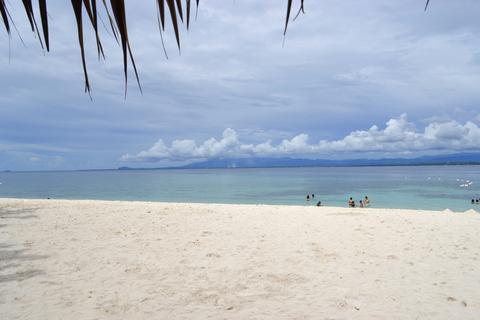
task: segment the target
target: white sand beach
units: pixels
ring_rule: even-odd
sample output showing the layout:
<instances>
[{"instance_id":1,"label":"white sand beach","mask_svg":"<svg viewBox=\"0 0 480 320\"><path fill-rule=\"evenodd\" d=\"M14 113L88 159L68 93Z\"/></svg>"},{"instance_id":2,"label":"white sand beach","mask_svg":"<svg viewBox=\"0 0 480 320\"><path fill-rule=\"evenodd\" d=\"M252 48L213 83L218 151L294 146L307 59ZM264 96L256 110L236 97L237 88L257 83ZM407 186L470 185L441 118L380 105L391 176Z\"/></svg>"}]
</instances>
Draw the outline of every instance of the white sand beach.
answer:
<instances>
[{"instance_id":1,"label":"white sand beach","mask_svg":"<svg viewBox=\"0 0 480 320\"><path fill-rule=\"evenodd\" d=\"M460 213L427 211L286 206L192 204L129 202L38 200L22 200L2 199L0 203L0 319L436 319L480 319L480 214L474 212Z\"/></svg>"}]
</instances>

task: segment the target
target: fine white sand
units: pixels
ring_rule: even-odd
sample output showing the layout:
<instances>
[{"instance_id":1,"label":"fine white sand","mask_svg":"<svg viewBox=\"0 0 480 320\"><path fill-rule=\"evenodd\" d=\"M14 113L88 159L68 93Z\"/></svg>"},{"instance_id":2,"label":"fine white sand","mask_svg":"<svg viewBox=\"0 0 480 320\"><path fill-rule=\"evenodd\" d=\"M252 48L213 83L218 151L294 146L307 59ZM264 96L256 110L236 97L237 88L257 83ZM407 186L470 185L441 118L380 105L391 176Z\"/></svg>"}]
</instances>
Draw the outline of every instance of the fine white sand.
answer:
<instances>
[{"instance_id":1,"label":"fine white sand","mask_svg":"<svg viewBox=\"0 0 480 320\"><path fill-rule=\"evenodd\" d=\"M405 210L329 208L282 206L179 204L136 202L25 200L1 199L0 204L0 319L436 319L480 319L480 214Z\"/></svg>"}]
</instances>

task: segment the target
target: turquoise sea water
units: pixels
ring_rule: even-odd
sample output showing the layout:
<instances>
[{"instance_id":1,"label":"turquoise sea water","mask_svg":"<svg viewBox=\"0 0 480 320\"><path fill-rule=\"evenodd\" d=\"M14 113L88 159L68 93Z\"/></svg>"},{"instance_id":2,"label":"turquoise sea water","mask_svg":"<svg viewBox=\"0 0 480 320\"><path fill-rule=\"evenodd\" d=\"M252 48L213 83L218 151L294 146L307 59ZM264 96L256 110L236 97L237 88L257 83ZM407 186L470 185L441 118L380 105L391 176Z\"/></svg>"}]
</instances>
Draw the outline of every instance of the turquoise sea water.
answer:
<instances>
[{"instance_id":1,"label":"turquoise sea water","mask_svg":"<svg viewBox=\"0 0 480 320\"><path fill-rule=\"evenodd\" d=\"M0 173L0 197L26 198L79 199L135 200L182 202L261 204L312 205L320 199L325 206L346 206L347 199L351 196L357 201L368 195L371 200L372 207L394 208L431 209L441 210L447 208L457 211L463 211L471 208L480 209L480 205L470 205L471 198L480 198L480 166L412 166L400 167L294 168L162 170L120 171L34 172L24 172ZM315 201L306 202L305 197L307 193L315 193ZM466 184L466 180L472 181L468 187L459 187Z\"/></svg>"}]
</instances>

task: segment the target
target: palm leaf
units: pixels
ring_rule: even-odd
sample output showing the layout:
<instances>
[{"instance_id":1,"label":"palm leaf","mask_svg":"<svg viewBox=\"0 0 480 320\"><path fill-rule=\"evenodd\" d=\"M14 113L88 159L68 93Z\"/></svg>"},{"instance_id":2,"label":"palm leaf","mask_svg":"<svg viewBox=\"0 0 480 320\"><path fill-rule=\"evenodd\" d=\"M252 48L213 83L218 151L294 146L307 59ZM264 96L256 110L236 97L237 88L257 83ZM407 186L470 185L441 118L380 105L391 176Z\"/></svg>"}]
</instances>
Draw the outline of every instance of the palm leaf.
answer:
<instances>
[{"instance_id":1,"label":"palm leaf","mask_svg":"<svg viewBox=\"0 0 480 320\"><path fill-rule=\"evenodd\" d=\"M166 0L171 17L172 23L173 26L176 39L179 50L180 50L180 38L178 24L177 18L176 7L174 1L175 0Z\"/></svg>"},{"instance_id":2,"label":"palm leaf","mask_svg":"<svg viewBox=\"0 0 480 320\"><path fill-rule=\"evenodd\" d=\"M88 15L93 28L95 32L96 40L97 45L98 57L103 56L104 59L105 57L100 39L98 29L98 21L96 5L96 1L94 0L83 0L83 4Z\"/></svg>"},{"instance_id":3,"label":"palm leaf","mask_svg":"<svg viewBox=\"0 0 480 320\"><path fill-rule=\"evenodd\" d=\"M82 61L85 81L85 92L88 92L90 94L91 89L90 86L87 69L86 64L84 44L83 33L82 10L82 5L83 1L81 0L71 0L72 5L76 19L78 35Z\"/></svg>"},{"instance_id":4,"label":"palm leaf","mask_svg":"<svg viewBox=\"0 0 480 320\"><path fill-rule=\"evenodd\" d=\"M196 20L198 15L199 1L201 0L196 0L196 9L195 18Z\"/></svg>"},{"instance_id":5,"label":"palm leaf","mask_svg":"<svg viewBox=\"0 0 480 320\"><path fill-rule=\"evenodd\" d=\"M41 36L40 35L37 25L35 17L31 0L22 0L28 19L31 26L32 31L37 33L40 43L41 47L44 48Z\"/></svg>"},{"instance_id":6,"label":"palm leaf","mask_svg":"<svg viewBox=\"0 0 480 320\"><path fill-rule=\"evenodd\" d=\"M426 3L424 11L425 10L426 11L428 7L430 0L427 0Z\"/></svg>"},{"instance_id":7,"label":"palm leaf","mask_svg":"<svg viewBox=\"0 0 480 320\"><path fill-rule=\"evenodd\" d=\"M301 0L300 8L299 9L293 20L295 21L298 17L300 14L301 13L305 14L304 5L304 0Z\"/></svg>"},{"instance_id":8,"label":"palm leaf","mask_svg":"<svg viewBox=\"0 0 480 320\"><path fill-rule=\"evenodd\" d=\"M288 0L287 7L287 13L286 18L284 31L284 35L286 35L287 30L289 21L290 20L290 16L292 7L292 4L293 0Z\"/></svg>"},{"instance_id":9,"label":"palm leaf","mask_svg":"<svg viewBox=\"0 0 480 320\"><path fill-rule=\"evenodd\" d=\"M7 11L7 9L4 0L0 0L0 13L2 17L5 28L8 34L10 35L11 32L10 27Z\"/></svg>"},{"instance_id":10,"label":"palm leaf","mask_svg":"<svg viewBox=\"0 0 480 320\"><path fill-rule=\"evenodd\" d=\"M125 96L127 92L128 76L128 60L130 60L134 71L138 86L142 92L136 65L128 35L127 20L124 0L110 0L108 6L106 0L102 0L104 10L108 18L113 35L116 40L121 46L123 55L123 65L125 81ZM98 56L105 58L98 25L98 9L96 0L71 0L77 26L78 38L85 83L85 91L90 94L91 90L87 67L84 39L83 14L83 10L85 10L95 34ZM168 9L177 45L179 50L181 49L180 34L179 24L184 22L184 14L186 22L186 30L190 28L192 4L192 0L185 0L185 13L183 7L182 0L155 0L158 5L158 16L160 32L164 31L166 22L165 16ZM48 18L47 0L39 0L39 12L46 50L50 50L49 23ZM31 28L38 36L40 43L43 49L43 43L36 20L34 10L32 4L32 0L21 0ZM15 26L7 8L7 2L4 0L0 0L0 14L7 32L10 36L11 30L10 25ZM292 10L293 0L287 0L287 13L285 21L284 36L287 30ZM302 12L304 12L304 0L298 0L301 1L300 9L294 19ZM195 20L197 17L200 0L196 0Z\"/></svg>"},{"instance_id":11,"label":"palm leaf","mask_svg":"<svg viewBox=\"0 0 480 320\"><path fill-rule=\"evenodd\" d=\"M45 44L47 51L51 50L50 49L49 38L48 19L47 8L46 0L39 0L39 9L41 20Z\"/></svg>"},{"instance_id":12,"label":"palm leaf","mask_svg":"<svg viewBox=\"0 0 480 320\"><path fill-rule=\"evenodd\" d=\"M128 68L128 55L129 55L133 66L138 85L141 91L142 91L137 70L130 45L128 37L128 31L126 19L125 6L124 0L110 0L111 7L115 18L117 28L120 34L120 41L123 53L123 59L125 82L125 97L127 93L128 73L127 66Z\"/></svg>"},{"instance_id":13,"label":"palm leaf","mask_svg":"<svg viewBox=\"0 0 480 320\"><path fill-rule=\"evenodd\" d=\"M182 4L181 0L176 0L176 5L178 10L179 16L182 22L183 22L183 13Z\"/></svg>"},{"instance_id":14,"label":"palm leaf","mask_svg":"<svg viewBox=\"0 0 480 320\"><path fill-rule=\"evenodd\" d=\"M112 17L110 13L107 5L106 0L102 0L103 4L104 4L104 8L109 20L110 26L112 30L112 32L117 43L119 43L119 40L117 35L118 33L116 29L115 24Z\"/></svg>"},{"instance_id":15,"label":"palm leaf","mask_svg":"<svg viewBox=\"0 0 480 320\"><path fill-rule=\"evenodd\" d=\"M164 0L157 0L159 12L160 22L161 20L161 26L164 31L165 29L165 5Z\"/></svg>"},{"instance_id":16,"label":"palm leaf","mask_svg":"<svg viewBox=\"0 0 480 320\"><path fill-rule=\"evenodd\" d=\"M187 30L189 29L190 23L190 16L191 4L191 0L186 0L186 5L187 5L186 9L187 19Z\"/></svg>"}]
</instances>

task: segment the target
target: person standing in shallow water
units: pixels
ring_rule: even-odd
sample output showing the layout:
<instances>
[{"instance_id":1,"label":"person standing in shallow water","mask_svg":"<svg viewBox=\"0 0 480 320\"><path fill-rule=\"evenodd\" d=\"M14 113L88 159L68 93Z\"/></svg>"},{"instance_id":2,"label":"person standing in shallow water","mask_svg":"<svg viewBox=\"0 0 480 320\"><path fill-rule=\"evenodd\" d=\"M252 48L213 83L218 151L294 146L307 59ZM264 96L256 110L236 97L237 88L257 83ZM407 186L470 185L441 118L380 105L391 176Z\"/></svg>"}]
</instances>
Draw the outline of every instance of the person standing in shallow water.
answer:
<instances>
[{"instance_id":1,"label":"person standing in shallow water","mask_svg":"<svg viewBox=\"0 0 480 320\"><path fill-rule=\"evenodd\" d=\"M369 206L370 202L368 196L365 196L363 203L365 207Z\"/></svg>"},{"instance_id":2,"label":"person standing in shallow water","mask_svg":"<svg viewBox=\"0 0 480 320\"><path fill-rule=\"evenodd\" d=\"M350 207L355 207L355 202L351 196L348 201L349 208Z\"/></svg>"},{"instance_id":3,"label":"person standing in shallow water","mask_svg":"<svg viewBox=\"0 0 480 320\"><path fill-rule=\"evenodd\" d=\"M307 201L311 200L310 199L310 195L307 195L306 198Z\"/></svg>"}]
</instances>

